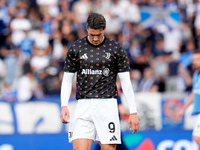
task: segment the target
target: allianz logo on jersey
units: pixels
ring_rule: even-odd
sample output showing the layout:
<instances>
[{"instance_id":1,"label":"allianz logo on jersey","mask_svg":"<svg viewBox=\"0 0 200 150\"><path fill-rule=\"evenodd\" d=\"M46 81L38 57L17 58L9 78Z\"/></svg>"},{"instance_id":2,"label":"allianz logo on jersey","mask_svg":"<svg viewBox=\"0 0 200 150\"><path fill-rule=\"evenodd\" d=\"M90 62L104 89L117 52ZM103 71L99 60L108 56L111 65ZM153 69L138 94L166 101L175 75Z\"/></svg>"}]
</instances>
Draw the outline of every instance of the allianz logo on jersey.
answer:
<instances>
[{"instance_id":1,"label":"allianz logo on jersey","mask_svg":"<svg viewBox=\"0 0 200 150\"><path fill-rule=\"evenodd\" d=\"M86 69L82 69L82 70L81 74L90 75L102 75L103 73L104 76L108 76L110 72L109 68L106 68L102 70L98 70Z\"/></svg>"}]
</instances>

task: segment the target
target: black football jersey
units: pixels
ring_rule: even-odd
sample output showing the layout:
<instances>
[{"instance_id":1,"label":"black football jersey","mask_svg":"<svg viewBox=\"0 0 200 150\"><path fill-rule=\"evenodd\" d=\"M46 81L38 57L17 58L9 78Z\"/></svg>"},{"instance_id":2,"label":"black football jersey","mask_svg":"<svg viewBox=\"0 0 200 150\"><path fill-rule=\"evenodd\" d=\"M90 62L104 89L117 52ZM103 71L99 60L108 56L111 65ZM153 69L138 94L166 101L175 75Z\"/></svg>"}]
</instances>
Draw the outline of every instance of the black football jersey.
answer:
<instances>
[{"instance_id":1,"label":"black football jersey","mask_svg":"<svg viewBox=\"0 0 200 150\"><path fill-rule=\"evenodd\" d=\"M119 43L111 39L105 37L103 42L97 46L93 45L88 41L87 36L83 38L78 40L71 44L68 50L65 62L64 71L69 72L73 72L73 73L77 72L77 81L76 86L77 90L76 95L76 99L95 98L117 98L118 94L116 84L117 72L125 72L130 70L128 59L125 51Z\"/></svg>"}]
</instances>

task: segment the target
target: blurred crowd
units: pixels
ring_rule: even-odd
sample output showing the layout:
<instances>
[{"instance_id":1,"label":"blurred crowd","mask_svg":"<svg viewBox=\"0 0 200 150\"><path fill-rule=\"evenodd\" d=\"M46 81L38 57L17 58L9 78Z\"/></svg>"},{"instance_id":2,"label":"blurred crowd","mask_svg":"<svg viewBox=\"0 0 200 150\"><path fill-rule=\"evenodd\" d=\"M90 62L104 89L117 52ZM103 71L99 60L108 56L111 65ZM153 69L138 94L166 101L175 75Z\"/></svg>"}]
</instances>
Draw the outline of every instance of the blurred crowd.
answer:
<instances>
[{"instance_id":1,"label":"blurred crowd","mask_svg":"<svg viewBox=\"0 0 200 150\"><path fill-rule=\"evenodd\" d=\"M135 92L166 92L170 91L177 92L185 92L190 90L192 85L192 76L193 70L191 60L192 52L196 49L200 49L200 0L0 0L0 99L7 101L27 101L33 98L41 98L46 95L56 94L60 94L60 89L63 72L64 61L69 45L74 41L87 35L86 26L86 20L90 12L97 12L103 14L107 20L106 36L120 42L126 51L130 61L131 72L131 81ZM75 82L73 83L72 96L75 95Z\"/></svg>"}]
</instances>

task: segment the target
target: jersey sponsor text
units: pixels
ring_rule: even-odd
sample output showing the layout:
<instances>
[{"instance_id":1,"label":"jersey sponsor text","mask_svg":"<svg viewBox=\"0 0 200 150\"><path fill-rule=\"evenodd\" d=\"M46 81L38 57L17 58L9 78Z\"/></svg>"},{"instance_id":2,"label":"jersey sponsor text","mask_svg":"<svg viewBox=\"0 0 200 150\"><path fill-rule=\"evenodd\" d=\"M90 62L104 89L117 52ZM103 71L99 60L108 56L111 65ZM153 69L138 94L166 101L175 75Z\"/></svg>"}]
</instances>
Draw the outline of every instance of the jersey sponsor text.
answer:
<instances>
[{"instance_id":1,"label":"jersey sponsor text","mask_svg":"<svg viewBox=\"0 0 200 150\"><path fill-rule=\"evenodd\" d=\"M105 68L104 70L98 70L86 69L82 69L82 70L81 74L90 75L102 75L103 74L105 76L109 76L110 71L109 68Z\"/></svg>"},{"instance_id":2,"label":"jersey sponsor text","mask_svg":"<svg viewBox=\"0 0 200 150\"><path fill-rule=\"evenodd\" d=\"M102 70L98 70L86 69L82 69L82 73L80 74L87 74L85 75L90 74L91 74L98 75L96 74L101 75L102 74Z\"/></svg>"}]
</instances>

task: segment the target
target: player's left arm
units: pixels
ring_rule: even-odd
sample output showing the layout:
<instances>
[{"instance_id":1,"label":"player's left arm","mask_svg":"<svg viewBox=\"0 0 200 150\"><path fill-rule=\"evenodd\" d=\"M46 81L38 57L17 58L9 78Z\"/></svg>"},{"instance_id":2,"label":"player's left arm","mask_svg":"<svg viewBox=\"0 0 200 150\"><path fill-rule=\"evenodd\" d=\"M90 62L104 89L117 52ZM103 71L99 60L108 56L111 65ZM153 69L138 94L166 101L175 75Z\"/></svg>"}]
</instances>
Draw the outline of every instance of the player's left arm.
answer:
<instances>
[{"instance_id":1,"label":"player's left arm","mask_svg":"<svg viewBox=\"0 0 200 150\"><path fill-rule=\"evenodd\" d=\"M121 82L121 84L122 90L127 101L129 108L130 113L129 120L129 125L131 131L132 129L134 134L137 130L138 130L140 125L139 120L137 115L137 111L135 101L135 97L131 83L130 79L130 75L129 71L125 72L119 72L118 75Z\"/></svg>"}]
</instances>

